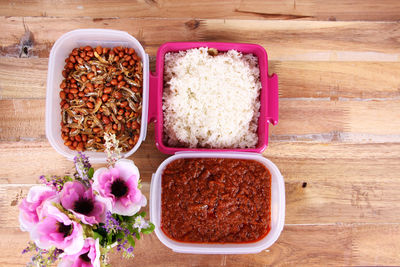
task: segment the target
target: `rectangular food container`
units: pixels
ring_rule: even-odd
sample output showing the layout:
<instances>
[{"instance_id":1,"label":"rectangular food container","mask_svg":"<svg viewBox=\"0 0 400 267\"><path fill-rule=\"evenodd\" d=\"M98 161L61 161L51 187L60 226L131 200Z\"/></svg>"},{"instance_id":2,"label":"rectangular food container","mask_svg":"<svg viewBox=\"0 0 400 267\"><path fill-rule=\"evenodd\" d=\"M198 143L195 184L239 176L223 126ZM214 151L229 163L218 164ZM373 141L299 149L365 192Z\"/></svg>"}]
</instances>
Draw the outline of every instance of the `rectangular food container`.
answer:
<instances>
[{"instance_id":1,"label":"rectangular food container","mask_svg":"<svg viewBox=\"0 0 400 267\"><path fill-rule=\"evenodd\" d=\"M283 178L278 168L272 162L258 154L254 153L228 152L181 152L168 158L161 164L153 175L150 190L150 220L156 225L155 232L160 241L175 252L185 253L206 254L237 254L258 253L272 245L278 238L284 226L285 210L285 191ZM172 161L184 158L222 158L245 159L258 161L262 164L270 171L271 177L271 215L270 232L262 239L258 241L250 243L227 243L223 244L207 243L194 243L178 242L165 235L161 228L161 184L162 174L166 166Z\"/></svg>"},{"instance_id":2,"label":"rectangular food container","mask_svg":"<svg viewBox=\"0 0 400 267\"><path fill-rule=\"evenodd\" d=\"M156 73L150 75L150 86L149 121L155 120L155 136L157 148L162 152L168 154L173 154L179 151L206 151L223 152L230 151L253 152L261 153L267 147L268 141L268 129L269 123L277 124L278 120L278 80L277 75L268 76L268 60L266 51L262 46L254 44L234 43L198 42L170 42L162 44L157 52ZM260 78L262 87L260 94L260 115L258 121L258 143L255 148L237 149L221 149L199 148L183 148L169 147L164 144L162 140L163 128L163 121L162 102L163 88L164 58L166 53L171 52L176 52L201 47L215 48L219 51L224 52L234 49L243 53L251 53L258 57L258 61L260 72Z\"/></svg>"},{"instance_id":3,"label":"rectangular food container","mask_svg":"<svg viewBox=\"0 0 400 267\"><path fill-rule=\"evenodd\" d=\"M87 45L94 46L100 45L106 47L124 46L134 48L143 61L143 75L142 120L139 139L133 149L123 154L123 157L128 157L136 151L146 136L147 124L152 121L155 123L155 142L157 147L162 153L173 154L179 151L194 151L201 152L210 151L217 152L236 151L261 153L266 147L268 143L268 123L277 124L278 120L278 80L276 75L268 76L268 60L266 51L263 47L253 44L229 43L195 42L185 42L165 43L158 49L155 75L150 73L148 56L139 42L133 37L125 32L113 30L95 29L83 29L69 32L60 37L55 43L50 53L48 70L46 104L46 135L50 143L59 153L72 160L77 152L66 147L61 137L61 113L59 91L59 86L63 79L62 72L64 65L64 60L69 54L73 48ZM200 47L206 47L215 48L222 52L234 49L243 53L251 53L258 57L262 87L260 95L260 115L258 121L258 143L255 148L239 149L180 148L170 147L163 144L163 122L162 101L163 85L164 57L167 52L175 52ZM106 153L86 151L93 163L106 163Z\"/></svg>"},{"instance_id":4,"label":"rectangular food container","mask_svg":"<svg viewBox=\"0 0 400 267\"><path fill-rule=\"evenodd\" d=\"M105 47L114 47L121 46L134 48L137 54L141 58L143 65L143 73L142 122L138 141L134 147L129 151L121 155L124 157L128 157L134 153L139 147L141 143L146 137L147 129L148 100L149 86L149 58L140 43L133 37L127 33L122 31L99 29L81 29L69 32L63 35L56 41L51 50L49 58L46 99L46 136L53 148L68 159L73 160L77 152L72 150L65 146L61 136L61 115L60 98L59 94L60 90L60 85L63 80L62 71L64 69L65 59L74 48L87 45L95 47L99 45ZM106 153L100 152L86 151L85 154L90 157L91 163L106 163Z\"/></svg>"}]
</instances>

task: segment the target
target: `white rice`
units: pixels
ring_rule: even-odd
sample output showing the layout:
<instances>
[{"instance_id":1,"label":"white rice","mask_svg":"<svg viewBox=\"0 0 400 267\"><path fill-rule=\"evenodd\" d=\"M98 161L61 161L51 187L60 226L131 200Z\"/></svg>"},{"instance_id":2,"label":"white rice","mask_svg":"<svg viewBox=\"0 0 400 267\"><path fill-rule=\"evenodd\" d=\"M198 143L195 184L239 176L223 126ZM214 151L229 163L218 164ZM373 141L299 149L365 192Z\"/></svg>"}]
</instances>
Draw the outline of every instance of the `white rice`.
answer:
<instances>
[{"instance_id":1,"label":"white rice","mask_svg":"<svg viewBox=\"0 0 400 267\"><path fill-rule=\"evenodd\" d=\"M176 53L170 52L165 55L164 74L165 87L163 92L164 136L164 141L170 146L222 148L251 148L256 146L258 142L257 127L260 105L259 96L261 87L260 76L257 57L251 54L243 54L235 50L213 56L208 54L208 48L198 48Z\"/></svg>"}]
</instances>

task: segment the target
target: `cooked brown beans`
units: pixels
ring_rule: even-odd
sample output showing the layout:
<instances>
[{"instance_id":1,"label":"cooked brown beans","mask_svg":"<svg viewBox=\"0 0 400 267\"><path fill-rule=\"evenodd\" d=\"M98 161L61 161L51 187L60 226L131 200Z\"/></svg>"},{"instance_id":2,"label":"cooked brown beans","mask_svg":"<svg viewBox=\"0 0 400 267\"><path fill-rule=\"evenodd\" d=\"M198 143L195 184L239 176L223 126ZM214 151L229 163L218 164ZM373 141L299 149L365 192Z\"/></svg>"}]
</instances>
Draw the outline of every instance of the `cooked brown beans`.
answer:
<instances>
[{"instance_id":1,"label":"cooked brown beans","mask_svg":"<svg viewBox=\"0 0 400 267\"><path fill-rule=\"evenodd\" d=\"M116 47L112 48L83 46L85 47L74 48L65 60L65 67L62 73L64 79L60 85L60 103L62 116L61 127L61 136L65 145L71 149L79 151L89 150L104 151L104 132L115 133L123 151L128 151L136 144L139 138L141 122L142 98L142 64L140 59L133 48Z\"/></svg>"}]
</instances>

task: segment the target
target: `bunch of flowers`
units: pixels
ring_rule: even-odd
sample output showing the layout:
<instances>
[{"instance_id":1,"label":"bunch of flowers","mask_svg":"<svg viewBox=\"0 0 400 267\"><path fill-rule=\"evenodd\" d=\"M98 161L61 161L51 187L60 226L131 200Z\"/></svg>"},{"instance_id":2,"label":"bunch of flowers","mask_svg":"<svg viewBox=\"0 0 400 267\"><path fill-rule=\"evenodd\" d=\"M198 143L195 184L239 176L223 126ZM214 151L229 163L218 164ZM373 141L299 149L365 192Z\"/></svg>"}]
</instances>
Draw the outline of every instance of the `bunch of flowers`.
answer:
<instances>
[{"instance_id":1,"label":"bunch of flowers","mask_svg":"<svg viewBox=\"0 0 400 267\"><path fill-rule=\"evenodd\" d=\"M20 210L19 218L21 230L29 232L31 241L23 253L35 252L28 266L46 266L51 265L58 261L59 267L74 266L97 267L109 265L107 253L114 248L123 252L124 257L133 257L133 252L136 240L140 239L140 233L151 233L154 229L154 225L144 219L145 213L139 210L148 203L145 197L140 190L141 186L138 169L131 160L120 159L118 146L118 142L113 135L106 135L106 152L108 156L108 167L101 168L95 171L91 166L88 158L81 152L74 158L76 172L71 176L41 176L40 179L43 185L33 186L26 197L19 206Z\"/></svg>"}]
</instances>

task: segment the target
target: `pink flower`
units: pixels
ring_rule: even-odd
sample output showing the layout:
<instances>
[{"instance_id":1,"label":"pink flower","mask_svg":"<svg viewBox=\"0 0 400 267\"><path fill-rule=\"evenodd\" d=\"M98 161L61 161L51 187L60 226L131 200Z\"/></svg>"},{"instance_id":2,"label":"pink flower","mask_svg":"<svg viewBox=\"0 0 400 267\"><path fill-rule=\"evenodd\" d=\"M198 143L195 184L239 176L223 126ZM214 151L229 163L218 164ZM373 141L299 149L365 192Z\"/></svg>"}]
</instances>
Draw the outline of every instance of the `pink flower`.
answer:
<instances>
[{"instance_id":1,"label":"pink flower","mask_svg":"<svg viewBox=\"0 0 400 267\"><path fill-rule=\"evenodd\" d=\"M20 211L19 215L20 227L22 231L31 231L33 227L37 224L40 218L41 211L43 207L43 203L48 199L55 196L56 192L51 188L47 186L34 186L30 189L26 198L22 200L22 202L19 207Z\"/></svg>"},{"instance_id":2,"label":"pink flower","mask_svg":"<svg viewBox=\"0 0 400 267\"><path fill-rule=\"evenodd\" d=\"M39 248L48 249L53 246L63 250L67 254L74 254L78 252L82 249L84 243L82 226L78 223L70 219L67 215L63 213L49 201L46 201L43 207L42 218L33 229L30 233L31 234L31 238Z\"/></svg>"},{"instance_id":3,"label":"pink flower","mask_svg":"<svg viewBox=\"0 0 400 267\"><path fill-rule=\"evenodd\" d=\"M64 256L58 266L59 267L100 267L100 256L99 239L95 240L91 238L87 238L81 251L75 254L71 255L64 255Z\"/></svg>"},{"instance_id":4,"label":"pink flower","mask_svg":"<svg viewBox=\"0 0 400 267\"><path fill-rule=\"evenodd\" d=\"M114 213L127 216L131 216L138 212L142 206L146 205L147 201L145 197L138 188L139 174L138 168L134 165L133 161L125 159L120 159L115 163L115 167L110 169L104 168L100 168L94 173L93 180L93 189L97 191L103 197L111 202L112 207L111 211Z\"/></svg>"},{"instance_id":5,"label":"pink flower","mask_svg":"<svg viewBox=\"0 0 400 267\"><path fill-rule=\"evenodd\" d=\"M84 185L77 181L65 183L63 188L60 194L61 203L63 207L69 210L78 218L84 223L90 225L97 224L104 221L105 217L105 213L107 210L106 201L102 200L101 198L94 195L91 188L86 189Z\"/></svg>"}]
</instances>

